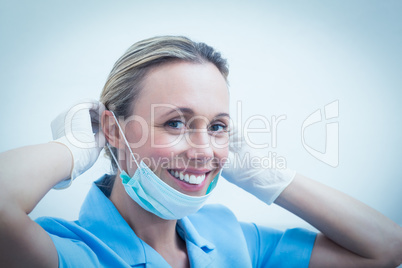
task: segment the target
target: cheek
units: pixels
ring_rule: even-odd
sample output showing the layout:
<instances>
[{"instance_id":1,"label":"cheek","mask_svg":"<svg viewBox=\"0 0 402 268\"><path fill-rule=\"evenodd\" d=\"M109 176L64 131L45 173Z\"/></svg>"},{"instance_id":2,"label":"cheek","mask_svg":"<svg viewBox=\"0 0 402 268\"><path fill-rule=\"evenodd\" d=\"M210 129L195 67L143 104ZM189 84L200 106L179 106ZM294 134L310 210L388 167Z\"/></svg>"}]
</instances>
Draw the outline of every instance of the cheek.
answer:
<instances>
[{"instance_id":1,"label":"cheek","mask_svg":"<svg viewBox=\"0 0 402 268\"><path fill-rule=\"evenodd\" d=\"M156 148L164 148L174 150L179 150L187 145L185 134L179 134L175 135L162 131L155 131L151 133L149 141L152 146Z\"/></svg>"},{"instance_id":2,"label":"cheek","mask_svg":"<svg viewBox=\"0 0 402 268\"><path fill-rule=\"evenodd\" d=\"M148 143L150 130L149 132L149 130L144 124L139 121L132 120L127 122L126 123L126 124L122 126L124 132L127 140L130 145L131 148L135 149L139 149Z\"/></svg>"},{"instance_id":3,"label":"cheek","mask_svg":"<svg viewBox=\"0 0 402 268\"><path fill-rule=\"evenodd\" d=\"M148 153L149 156L155 159L160 158L168 159L172 160L174 157L183 156L184 158L184 152L185 154L187 148L186 144L179 142L177 142L177 143L164 145L151 145L147 148L149 148Z\"/></svg>"},{"instance_id":4,"label":"cheek","mask_svg":"<svg viewBox=\"0 0 402 268\"><path fill-rule=\"evenodd\" d=\"M215 158L217 163L221 168L224 165L228 158L229 151L228 147L224 147L226 148L215 149Z\"/></svg>"},{"instance_id":5,"label":"cheek","mask_svg":"<svg viewBox=\"0 0 402 268\"><path fill-rule=\"evenodd\" d=\"M156 134L150 138L147 142L141 149L142 153L141 157L146 157L153 160L151 164L152 169L157 170L161 168L169 168L171 165L175 157L182 156L186 151L188 147L185 139L176 135L168 135L165 133L161 134Z\"/></svg>"},{"instance_id":6,"label":"cheek","mask_svg":"<svg viewBox=\"0 0 402 268\"><path fill-rule=\"evenodd\" d=\"M229 136L216 136L211 138L211 145L214 151L214 157L220 161L224 161L227 160L229 153Z\"/></svg>"},{"instance_id":7,"label":"cheek","mask_svg":"<svg viewBox=\"0 0 402 268\"><path fill-rule=\"evenodd\" d=\"M163 156L171 156L171 155L175 156L185 151L188 146L186 139L184 134L177 135L173 135L163 131L154 131L153 133L151 132L150 138L147 143L148 147L150 147L153 152L153 154Z\"/></svg>"}]
</instances>

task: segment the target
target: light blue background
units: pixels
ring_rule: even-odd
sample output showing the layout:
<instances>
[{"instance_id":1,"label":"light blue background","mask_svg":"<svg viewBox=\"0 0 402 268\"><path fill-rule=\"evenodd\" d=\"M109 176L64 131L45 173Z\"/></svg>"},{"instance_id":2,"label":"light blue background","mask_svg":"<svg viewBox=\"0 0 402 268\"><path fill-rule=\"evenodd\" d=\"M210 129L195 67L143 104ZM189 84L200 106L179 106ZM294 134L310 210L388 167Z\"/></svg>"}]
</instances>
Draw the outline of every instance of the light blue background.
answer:
<instances>
[{"instance_id":1,"label":"light blue background","mask_svg":"<svg viewBox=\"0 0 402 268\"><path fill-rule=\"evenodd\" d=\"M256 114L268 117L283 115L288 117L278 125L278 148L269 148L286 159L287 165L303 174L343 191L368 204L402 225L401 203L402 175L401 107L402 93L402 2L396 1L226 1L69 1L0 1L0 26L1 136L0 151L51 140L50 122L60 112L81 98L98 98L107 76L117 58L134 42L156 35L169 34L186 35L196 40L205 42L219 49L230 62L230 86L233 109L238 100L242 100L243 119ZM312 157L303 147L301 141L301 125L310 114L335 100L339 100L339 118L330 121L339 123L339 167L333 168ZM307 224L275 205L268 207L247 193L221 180L211 202L220 202L230 207L241 220L251 221L280 228L299 226L310 228ZM105 161L98 163L69 189L64 191L50 191L30 216L51 215L74 220L91 182L105 170ZM323 151L325 147L325 121L306 129L306 141L310 146ZM256 137L261 143L271 138L270 133Z\"/></svg>"}]
</instances>

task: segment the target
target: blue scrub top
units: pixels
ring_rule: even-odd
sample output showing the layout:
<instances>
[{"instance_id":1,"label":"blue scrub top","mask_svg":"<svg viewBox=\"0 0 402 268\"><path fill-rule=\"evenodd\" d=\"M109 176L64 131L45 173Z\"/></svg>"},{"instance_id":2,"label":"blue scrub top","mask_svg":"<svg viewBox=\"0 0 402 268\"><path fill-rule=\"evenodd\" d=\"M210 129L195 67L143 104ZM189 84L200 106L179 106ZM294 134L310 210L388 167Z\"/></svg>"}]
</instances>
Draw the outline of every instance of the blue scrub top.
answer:
<instances>
[{"instance_id":1,"label":"blue scrub top","mask_svg":"<svg viewBox=\"0 0 402 268\"><path fill-rule=\"evenodd\" d=\"M222 205L206 205L196 213L177 221L177 232L185 240L191 267L308 267L309 262L316 235L315 233L302 229L291 229L284 232L250 223L239 223L231 211ZM170 267L161 255L139 238L121 216L113 204L94 183L91 188L81 209L78 221L72 222L57 218L43 217L36 220L49 234L57 249L60 267Z\"/></svg>"}]
</instances>

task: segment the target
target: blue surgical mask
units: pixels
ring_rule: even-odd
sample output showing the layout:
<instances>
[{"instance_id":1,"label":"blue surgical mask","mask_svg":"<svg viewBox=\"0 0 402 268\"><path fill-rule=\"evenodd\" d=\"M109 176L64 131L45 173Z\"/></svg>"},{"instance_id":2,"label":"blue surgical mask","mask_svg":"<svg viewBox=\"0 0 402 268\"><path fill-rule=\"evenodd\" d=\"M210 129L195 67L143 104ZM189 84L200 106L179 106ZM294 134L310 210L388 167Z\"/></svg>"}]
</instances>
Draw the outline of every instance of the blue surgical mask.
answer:
<instances>
[{"instance_id":1,"label":"blue surgical mask","mask_svg":"<svg viewBox=\"0 0 402 268\"><path fill-rule=\"evenodd\" d=\"M138 167L133 176L131 177L120 167L117 160L109 146L108 146L113 158L117 165L121 173L120 176L126 192L130 197L144 209L154 214L163 219L170 220L180 219L196 212L204 205L212 190L214 189L221 174L222 170L219 173L210 184L207 190L207 194L203 196L191 196L181 193L164 182L142 161L138 164L114 113L112 113L133 159Z\"/></svg>"}]
</instances>

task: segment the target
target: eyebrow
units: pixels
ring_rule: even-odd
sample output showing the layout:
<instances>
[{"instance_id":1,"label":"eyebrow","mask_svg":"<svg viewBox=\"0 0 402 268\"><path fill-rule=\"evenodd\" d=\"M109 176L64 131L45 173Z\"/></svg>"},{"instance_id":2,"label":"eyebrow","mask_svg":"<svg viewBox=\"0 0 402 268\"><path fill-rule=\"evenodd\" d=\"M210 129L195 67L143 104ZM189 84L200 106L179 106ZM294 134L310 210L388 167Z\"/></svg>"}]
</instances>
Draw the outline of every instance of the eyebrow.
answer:
<instances>
[{"instance_id":1,"label":"eyebrow","mask_svg":"<svg viewBox=\"0 0 402 268\"><path fill-rule=\"evenodd\" d=\"M162 116L168 116L173 113L178 111L182 113L183 114L191 114L191 115L195 114L193 110L191 108L183 107L178 107L175 109L171 109L173 110L169 111ZM214 117L214 118L221 117L229 117L230 119L230 115L227 113L220 113L215 116Z\"/></svg>"},{"instance_id":2,"label":"eyebrow","mask_svg":"<svg viewBox=\"0 0 402 268\"><path fill-rule=\"evenodd\" d=\"M219 113L219 114L214 117L214 118L221 117L229 117L230 119L230 115L227 113Z\"/></svg>"}]
</instances>

